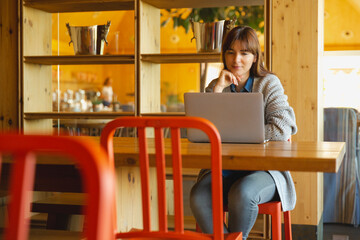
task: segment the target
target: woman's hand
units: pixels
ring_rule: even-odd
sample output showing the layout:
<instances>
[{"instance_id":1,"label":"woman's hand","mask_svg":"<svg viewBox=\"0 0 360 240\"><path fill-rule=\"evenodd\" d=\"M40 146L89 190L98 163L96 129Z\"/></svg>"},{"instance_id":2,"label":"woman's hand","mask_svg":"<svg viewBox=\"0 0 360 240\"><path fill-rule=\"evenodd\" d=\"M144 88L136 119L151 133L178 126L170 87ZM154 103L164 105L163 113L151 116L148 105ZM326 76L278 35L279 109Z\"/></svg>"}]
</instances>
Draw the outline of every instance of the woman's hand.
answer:
<instances>
[{"instance_id":1,"label":"woman's hand","mask_svg":"<svg viewBox=\"0 0 360 240\"><path fill-rule=\"evenodd\" d=\"M233 84L237 86L241 81L241 78L235 75L229 71L224 69L224 70L221 71L217 82L215 86L214 87L213 92L222 92L224 88L228 87L229 85Z\"/></svg>"}]
</instances>

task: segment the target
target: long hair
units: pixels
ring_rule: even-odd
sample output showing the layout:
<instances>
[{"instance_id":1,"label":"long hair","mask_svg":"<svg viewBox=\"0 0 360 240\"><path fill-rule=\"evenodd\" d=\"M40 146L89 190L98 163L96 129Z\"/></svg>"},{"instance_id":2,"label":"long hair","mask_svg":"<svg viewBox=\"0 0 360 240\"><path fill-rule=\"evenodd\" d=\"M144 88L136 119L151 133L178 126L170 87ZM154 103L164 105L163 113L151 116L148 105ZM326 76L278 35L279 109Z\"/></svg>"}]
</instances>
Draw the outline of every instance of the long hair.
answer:
<instances>
[{"instance_id":1,"label":"long hair","mask_svg":"<svg viewBox=\"0 0 360 240\"><path fill-rule=\"evenodd\" d=\"M226 51L230 49L235 41L239 40L245 50L251 53L255 56L256 60L252 65L250 71L251 75L257 77L263 77L270 73L272 73L265 68L263 61L260 44L257 36L255 30L250 27L246 26L237 26L227 33L223 42L222 47L222 61L224 65L224 69L228 69L226 65L225 59L225 55Z\"/></svg>"},{"instance_id":2,"label":"long hair","mask_svg":"<svg viewBox=\"0 0 360 240\"><path fill-rule=\"evenodd\" d=\"M104 81L103 85L106 86L108 85L111 79L110 77L107 77Z\"/></svg>"}]
</instances>

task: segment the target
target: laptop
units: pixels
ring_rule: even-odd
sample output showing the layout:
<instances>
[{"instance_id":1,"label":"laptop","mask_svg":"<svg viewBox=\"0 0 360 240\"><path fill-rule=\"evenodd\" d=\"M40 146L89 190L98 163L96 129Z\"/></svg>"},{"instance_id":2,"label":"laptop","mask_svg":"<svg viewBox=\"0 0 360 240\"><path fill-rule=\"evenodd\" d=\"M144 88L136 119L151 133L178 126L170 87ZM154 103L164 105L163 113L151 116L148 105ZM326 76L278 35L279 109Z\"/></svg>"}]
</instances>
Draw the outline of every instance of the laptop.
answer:
<instances>
[{"instance_id":1,"label":"laptop","mask_svg":"<svg viewBox=\"0 0 360 240\"><path fill-rule=\"evenodd\" d=\"M261 143L265 142L265 137L263 97L262 93L189 93L184 93L185 115L189 116L201 117L210 120L217 128L220 134L222 143ZM192 142L209 142L207 135L200 130L194 129L188 129L187 138Z\"/></svg>"}]
</instances>

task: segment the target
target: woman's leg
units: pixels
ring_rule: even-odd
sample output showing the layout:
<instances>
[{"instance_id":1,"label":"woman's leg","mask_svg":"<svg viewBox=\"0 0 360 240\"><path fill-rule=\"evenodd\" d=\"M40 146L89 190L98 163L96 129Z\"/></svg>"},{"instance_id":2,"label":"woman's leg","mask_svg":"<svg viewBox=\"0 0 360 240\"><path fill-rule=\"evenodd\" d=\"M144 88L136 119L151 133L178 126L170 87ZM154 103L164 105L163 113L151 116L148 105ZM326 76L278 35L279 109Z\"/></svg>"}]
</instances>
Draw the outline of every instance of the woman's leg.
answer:
<instances>
[{"instance_id":1,"label":"woman's leg","mask_svg":"<svg viewBox=\"0 0 360 240\"><path fill-rule=\"evenodd\" d=\"M192 188L190 194L190 207L195 218L197 223L199 226L202 232L207 233L213 233L212 212L211 184L211 173L208 173L199 180Z\"/></svg>"},{"instance_id":2,"label":"woman's leg","mask_svg":"<svg viewBox=\"0 0 360 240\"><path fill-rule=\"evenodd\" d=\"M196 184L192 187L190 195L190 207L198 225L203 233L213 233L213 222L212 207L211 184L211 174L210 172L200 178ZM225 177L223 177L223 199L224 205L227 205L228 200L228 193L232 185L237 179L250 173L249 171L230 171L232 172ZM228 231L224 223L224 233L228 233Z\"/></svg>"},{"instance_id":3,"label":"woman's leg","mask_svg":"<svg viewBox=\"0 0 360 240\"><path fill-rule=\"evenodd\" d=\"M279 198L278 196L274 180L268 172L262 171L256 171L240 178L232 184L231 188L228 195L229 224L228 228L230 232L243 232L243 239L246 239L256 220L258 213L258 204L268 202Z\"/></svg>"}]
</instances>

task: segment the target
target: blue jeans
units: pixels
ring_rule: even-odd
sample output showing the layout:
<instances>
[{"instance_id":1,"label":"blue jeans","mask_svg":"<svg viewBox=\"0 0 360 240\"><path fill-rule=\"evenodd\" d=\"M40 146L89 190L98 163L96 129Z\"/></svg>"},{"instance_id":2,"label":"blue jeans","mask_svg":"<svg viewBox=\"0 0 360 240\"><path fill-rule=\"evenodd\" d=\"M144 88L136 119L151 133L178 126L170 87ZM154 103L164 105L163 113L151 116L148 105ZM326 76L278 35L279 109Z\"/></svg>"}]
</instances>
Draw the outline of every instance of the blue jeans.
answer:
<instances>
[{"instance_id":1,"label":"blue jeans","mask_svg":"<svg viewBox=\"0 0 360 240\"><path fill-rule=\"evenodd\" d=\"M258 213L258 204L278 200L279 199L274 180L268 172L264 171L232 171L227 176L223 177L223 197L224 205L227 205L229 213L228 220L228 229L224 224L224 232L243 232L243 239L247 239L249 233L255 223ZM211 189L211 173L208 173L199 180L193 187L190 194L190 206L194 216L202 232L207 233L213 233Z\"/></svg>"}]
</instances>

